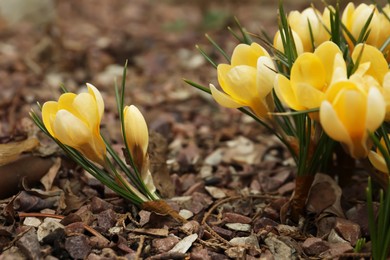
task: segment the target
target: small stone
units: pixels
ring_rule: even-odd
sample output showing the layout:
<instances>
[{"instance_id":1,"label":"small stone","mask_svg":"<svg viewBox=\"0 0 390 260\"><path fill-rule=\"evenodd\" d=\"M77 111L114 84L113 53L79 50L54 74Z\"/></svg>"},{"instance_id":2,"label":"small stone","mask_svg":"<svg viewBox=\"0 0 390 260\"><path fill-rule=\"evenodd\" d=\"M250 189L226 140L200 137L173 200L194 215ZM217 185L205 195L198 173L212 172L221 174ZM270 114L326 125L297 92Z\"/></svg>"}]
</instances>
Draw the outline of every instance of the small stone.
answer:
<instances>
[{"instance_id":1,"label":"small stone","mask_svg":"<svg viewBox=\"0 0 390 260\"><path fill-rule=\"evenodd\" d=\"M188 221L187 223L183 224L182 228L183 230L188 232L189 233L198 233L200 226L199 222L195 221L191 220L193 221Z\"/></svg>"},{"instance_id":2,"label":"small stone","mask_svg":"<svg viewBox=\"0 0 390 260\"><path fill-rule=\"evenodd\" d=\"M266 244L273 255L275 259L297 259L297 254L296 249L288 245L277 237L274 233L270 233L269 234L264 240L265 244Z\"/></svg>"},{"instance_id":3,"label":"small stone","mask_svg":"<svg viewBox=\"0 0 390 260\"><path fill-rule=\"evenodd\" d=\"M42 239L57 229L64 229L64 226L57 221L46 221L46 218L45 220L38 228L37 233L37 237L40 243L42 240Z\"/></svg>"},{"instance_id":4,"label":"small stone","mask_svg":"<svg viewBox=\"0 0 390 260\"><path fill-rule=\"evenodd\" d=\"M174 246L169 252L186 253L190 247L191 247L193 243L198 237L198 235L196 234L192 234L186 237L185 237Z\"/></svg>"},{"instance_id":5,"label":"small stone","mask_svg":"<svg viewBox=\"0 0 390 260\"><path fill-rule=\"evenodd\" d=\"M40 259L41 257L40 245L37 236L36 232L34 228L30 228L27 232L23 234L23 235L16 243L16 244L19 248L28 258L29 259Z\"/></svg>"},{"instance_id":6,"label":"small stone","mask_svg":"<svg viewBox=\"0 0 390 260\"><path fill-rule=\"evenodd\" d=\"M195 260L210 260L212 259L208 253L208 250L204 248L198 247L191 250L190 259Z\"/></svg>"},{"instance_id":7,"label":"small stone","mask_svg":"<svg viewBox=\"0 0 390 260\"><path fill-rule=\"evenodd\" d=\"M251 218L248 217L240 214L229 212L225 213L224 213L223 217L223 221L229 223L238 223L247 224L251 223Z\"/></svg>"},{"instance_id":8,"label":"small stone","mask_svg":"<svg viewBox=\"0 0 390 260\"><path fill-rule=\"evenodd\" d=\"M98 226L104 230L102 231L107 231L107 230L115 225L116 221L116 216L115 212L111 209L107 209L109 210L102 211L102 212L98 214L97 218Z\"/></svg>"},{"instance_id":9,"label":"small stone","mask_svg":"<svg viewBox=\"0 0 390 260\"><path fill-rule=\"evenodd\" d=\"M24 225L28 226L37 227L42 223L41 220L35 217L26 217L23 223Z\"/></svg>"},{"instance_id":10,"label":"small stone","mask_svg":"<svg viewBox=\"0 0 390 260\"><path fill-rule=\"evenodd\" d=\"M195 215L190 211L185 209L181 209L179 212L179 215L183 217L185 219L189 219Z\"/></svg>"},{"instance_id":11,"label":"small stone","mask_svg":"<svg viewBox=\"0 0 390 260\"><path fill-rule=\"evenodd\" d=\"M302 245L302 247L304 251L307 255L314 256L316 256L325 251L329 249L329 247L325 241L324 242L321 238L313 237L309 237L311 238L307 238Z\"/></svg>"},{"instance_id":12,"label":"small stone","mask_svg":"<svg viewBox=\"0 0 390 260\"><path fill-rule=\"evenodd\" d=\"M216 232L217 234L226 239L231 239L233 236L233 231L226 229L223 228L218 226L212 226L212 230Z\"/></svg>"},{"instance_id":13,"label":"small stone","mask_svg":"<svg viewBox=\"0 0 390 260\"><path fill-rule=\"evenodd\" d=\"M228 223L224 225L226 225L226 227L228 227L230 229L237 231L249 232L251 229L251 225L247 224L237 223Z\"/></svg>"},{"instance_id":14,"label":"small stone","mask_svg":"<svg viewBox=\"0 0 390 260\"><path fill-rule=\"evenodd\" d=\"M109 209L113 209L113 205L98 197L93 197L91 201L91 211L95 214L101 213L101 212Z\"/></svg>"},{"instance_id":15,"label":"small stone","mask_svg":"<svg viewBox=\"0 0 390 260\"><path fill-rule=\"evenodd\" d=\"M91 249L88 239L85 235L79 235L75 236L67 237L65 241L65 248L73 259L83 259L90 253Z\"/></svg>"},{"instance_id":16,"label":"small stone","mask_svg":"<svg viewBox=\"0 0 390 260\"><path fill-rule=\"evenodd\" d=\"M336 219L335 229L344 239L351 243L352 246L354 246L361 235L361 231L359 225L351 221L345 219L339 218Z\"/></svg>"},{"instance_id":17,"label":"small stone","mask_svg":"<svg viewBox=\"0 0 390 260\"><path fill-rule=\"evenodd\" d=\"M167 252L173 248L179 241L179 238L175 236L169 236L169 237L157 239L154 239L152 242L153 247L157 249L159 253Z\"/></svg>"},{"instance_id":18,"label":"small stone","mask_svg":"<svg viewBox=\"0 0 390 260\"><path fill-rule=\"evenodd\" d=\"M333 243L329 244L330 248L326 251L320 254L319 257L325 259L333 259L337 256L339 256L342 254L350 251L354 249L353 248L348 242L343 242L345 243Z\"/></svg>"},{"instance_id":19,"label":"small stone","mask_svg":"<svg viewBox=\"0 0 390 260\"><path fill-rule=\"evenodd\" d=\"M328 242L333 243L343 243L348 242L340 236L334 229L332 229L328 236Z\"/></svg>"},{"instance_id":20,"label":"small stone","mask_svg":"<svg viewBox=\"0 0 390 260\"><path fill-rule=\"evenodd\" d=\"M226 250L225 253L227 256L233 259L246 259L246 251L245 247L239 246L237 247L231 247Z\"/></svg>"},{"instance_id":21,"label":"small stone","mask_svg":"<svg viewBox=\"0 0 390 260\"><path fill-rule=\"evenodd\" d=\"M205 188L208 193L215 199L221 199L226 197L226 193L221 189L216 187L210 186L206 186Z\"/></svg>"},{"instance_id":22,"label":"small stone","mask_svg":"<svg viewBox=\"0 0 390 260\"><path fill-rule=\"evenodd\" d=\"M244 246L251 245L256 248L260 248L259 245L257 237L255 235L251 235L247 237L236 237L230 240L229 242L233 245L240 246Z\"/></svg>"},{"instance_id":23,"label":"small stone","mask_svg":"<svg viewBox=\"0 0 390 260\"><path fill-rule=\"evenodd\" d=\"M83 233L84 231L84 224L81 222L74 222L76 223L72 223L66 226L65 226L64 230L65 232L68 236L72 234L79 233Z\"/></svg>"}]
</instances>

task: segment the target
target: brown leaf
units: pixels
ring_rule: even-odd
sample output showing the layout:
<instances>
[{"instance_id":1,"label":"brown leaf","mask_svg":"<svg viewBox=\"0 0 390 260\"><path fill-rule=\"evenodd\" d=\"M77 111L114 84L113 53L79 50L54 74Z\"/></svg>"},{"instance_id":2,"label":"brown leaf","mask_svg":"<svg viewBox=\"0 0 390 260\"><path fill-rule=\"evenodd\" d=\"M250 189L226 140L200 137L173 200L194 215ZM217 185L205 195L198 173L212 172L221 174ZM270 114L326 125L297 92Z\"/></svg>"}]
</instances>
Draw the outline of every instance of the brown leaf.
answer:
<instances>
[{"instance_id":1,"label":"brown leaf","mask_svg":"<svg viewBox=\"0 0 390 260\"><path fill-rule=\"evenodd\" d=\"M54 180L61 166L61 159L62 158L58 157L47 173L42 177L40 181L43 185L44 186L46 191L47 191L51 190Z\"/></svg>"},{"instance_id":2,"label":"brown leaf","mask_svg":"<svg viewBox=\"0 0 390 260\"><path fill-rule=\"evenodd\" d=\"M34 138L28 138L28 139L18 142L12 142L4 144L0 144L0 166L10 163L18 159L18 158L23 152L30 151L39 145L39 143L38 139Z\"/></svg>"},{"instance_id":3,"label":"brown leaf","mask_svg":"<svg viewBox=\"0 0 390 260\"><path fill-rule=\"evenodd\" d=\"M50 159L33 156L23 156L16 161L2 166L0 166L0 174L1 178L0 187L0 199L5 198L14 194L18 192L21 181L25 178L29 184L33 184L39 181L43 175L47 173L47 172L53 164L52 160Z\"/></svg>"}]
</instances>

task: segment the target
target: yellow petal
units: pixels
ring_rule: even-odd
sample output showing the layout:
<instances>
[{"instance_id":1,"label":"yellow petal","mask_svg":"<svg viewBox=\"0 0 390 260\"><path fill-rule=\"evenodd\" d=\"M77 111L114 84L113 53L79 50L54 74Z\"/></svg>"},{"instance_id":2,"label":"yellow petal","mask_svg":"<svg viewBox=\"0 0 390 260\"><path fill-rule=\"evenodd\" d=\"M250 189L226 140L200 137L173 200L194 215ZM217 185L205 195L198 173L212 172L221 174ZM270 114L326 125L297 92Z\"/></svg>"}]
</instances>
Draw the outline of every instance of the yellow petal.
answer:
<instances>
[{"instance_id":1,"label":"yellow petal","mask_svg":"<svg viewBox=\"0 0 390 260\"><path fill-rule=\"evenodd\" d=\"M124 107L124 122L126 137L126 141L132 153L138 146L141 150L144 157L145 157L147 152L148 142L149 137L148 132L148 128L145 120L142 114L136 106L133 105ZM136 155L132 154L133 158Z\"/></svg>"},{"instance_id":2,"label":"yellow petal","mask_svg":"<svg viewBox=\"0 0 390 260\"><path fill-rule=\"evenodd\" d=\"M367 44L358 44L355 48L352 54L352 58L355 63L361 54L360 63L361 64L365 63L370 61L370 65L366 73L372 76L381 84L382 84L385 74L389 71L387 62L382 52L378 51L380 50L375 47Z\"/></svg>"},{"instance_id":3,"label":"yellow petal","mask_svg":"<svg viewBox=\"0 0 390 260\"><path fill-rule=\"evenodd\" d=\"M381 92L377 88L373 87L369 91L367 99L367 106L366 125L366 129L372 132L376 131L380 126L383 122L385 117L386 111L386 104L383 96Z\"/></svg>"},{"instance_id":4,"label":"yellow petal","mask_svg":"<svg viewBox=\"0 0 390 260\"><path fill-rule=\"evenodd\" d=\"M387 167L386 163L383 157L377 153L370 151L368 155L368 157L372 165L378 170L385 173L389 173L389 171Z\"/></svg>"},{"instance_id":5,"label":"yellow petal","mask_svg":"<svg viewBox=\"0 0 390 260\"><path fill-rule=\"evenodd\" d=\"M98 119L99 123L101 119L104 111L104 102L102 97L100 93L96 87L89 83L86 83L86 86L87 84L89 94L93 95L94 99L95 98L98 109L99 117L99 121Z\"/></svg>"},{"instance_id":6,"label":"yellow petal","mask_svg":"<svg viewBox=\"0 0 390 260\"><path fill-rule=\"evenodd\" d=\"M323 101L320 107L320 113L319 113L321 125L327 135L333 139L337 141L345 143L350 145L352 142L350 137L346 129L343 124L338 117L337 113L336 112L333 108L330 102L325 100L326 101Z\"/></svg>"},{"instance_id":7,"label":"yellow petal","mask_svg":"<svg viewBox=\"0 0 390 260\"><path fill-rule=\"evenodd\" d=\"M258 92L260 97L263 98L269 94L272 90L276 75L275 68L271 58L263 56L265 57L259 57L257 64L257 84Z\"/></svg>"},{"instance_id":8,"label":"yellow petal","mask_svg":"<svg viewBox=\"0 0 390 260\"><path fill-rule=\"evenodd\" d=\"M210 88L212 96L216 102L222 106L230 108L238 108L247 105L247 104L240 103L231 98L230 96L218 90L214 85L210 84Z\"/></svg>"},{"instance_id":9,"label":"yellow petal","mask_svg":"<svg viewBox=\"0 0 390 260\"><path fill-rule=\"evenodd\" d=\"M317 89L314 88L310 85L306 83L297 83L295 87L295 93L299 104L309 109L313 108L317 108L320 107L321 102L325 99L325 94Z\"/></svg>"},{"instance_id":10,"label":"yellow petal","mask_svg":"<svg viewBox=\"0 0 390 260\"><path fill-rule=\"evenodd\" d=\"M78 110L73 106L74 99L75 99L77 95L73 93L65 93L61 95L58 101L58 110L62 110L60 109L66 110L73 114L74 115L79 118L81 118L81 115L80 115Z\"/></svg>"},{"instance_id":11,"label":"yellow petal","mask_svg":"<svg viewBox=\"0 0 390 260\"><path fill-rule=\"evenodd\" d=\"M236 46L233 52L231 60L231 64L232 66L245 65L256 67L257 63L257 59L261 56L265 56L269 57L269 55L267 51L257 43L253 43L250 45L244 44L240 44Z\"/></svg>"},{"instance_id":12,"label":"yellow petal","mask_svg":"<svg viewBox=\"0 0 390 260\"><path fill-rule=\"evenodd\" d=\"M257 72L256 68L244 65L241 65L234 67L224 64L220 64L217 69L218 75L218 80L222 89L229 95L234 99L239 102L246 102L258 96L256 80L256 76Z\"/></svg>"},{"instance_id":13,"label":"yellow petal","mask_svg":"<svg viewBox=\"0 0 390 260\"><path fill-rule=\"evenodd\" d=\"M58 111L58 103L54 101L47 101L49 102L45 102L42 108L42 119L44 124L46 128L52 136L55 136L53 129L53 123L55 119L56 114Z\"/></svg>"},{"instance_id":14,"label":"yellow petal","mask_svg":"<svg viewBox=\"0 0 390 260\"><path fill-rule=\"evenodd\" d=\"M321 61L317 56L312 53L304 53L297 58L292 67L290 80L293 88L295 84L300 83L306 83L319 90L321 90L326 87L325 76L325 69Z\"/></svg>"},{"instance_id":15,"label":"yellow petal","mask_svg":"<svg viewBox=\"0 0 390 260\"><path fill-rule=\"evenodd\" d=\"M304 49L302 41L299 35L293 30L292 29L292 33L294 41L294 42L298 56L304 52ZM283 53L284 53L284 48L281 36L279 31L278 30L274 37L274 39L273 46L278 50Z\"/></svg>"},{"instance_id":16,"label":"yellow petal","mask_svg":"<svg viewBox=\"0 0 390 260\"><path fill-rule=\"evenodd\" d=\"M342 57L342 53L338 46L334 43L330 41L326 41L317 47L317 48L314 52L314 53L321 61L324 67L326 75L326 79L325 79L328 84L330 83L334 73L336 67L337 68L341 69L340 68L345 70L345 78L346 76L346 65L344 60ZM335 60L337 55L341 56L341 59L337 57L337 60Z\"/></svg>"},{"instance_id":17,"label":"yellow petal","mask_svg":"<svg viewBox=\"0 0 390 260\"><path fill-rule=\"evenodd\" d=\"M291 86L290 80L288 79L284 76L280 74L278 74L275 80L275 84L274 85L276 94L281 101L286 104L291 108L295 110L303 110L306 108L304 107L298 103L296 96Z\"/></svg>"},{"instance_id":18,"label":"yellow petal","mask_svg":"<svg viewBox=\"0 0 390 260\"><path fill-rule=\"evenodd\" d=\"M57 139L62 143L77 149L83 144L91 143L90 142L92 138L92 134L91 131L85 123L81 120L68 111L66 110L59 110L56 115L53 126L53 130Z\"/></svg>"},{"instance_id":19,"label":"yellow petal","mask_svg":"<svg viewBox=\"0 0 390 260\"><path fill-rule=\"evenodd\" d=\"M75 98L73 102L73 107L77 110L79 115L80 115L79 119L83 120L88 126L88 127L92 129L99 128L100 122L99 112L98 109L95 98L91 95L88 93L79 93Z\"/></svg>"}]
</instances>

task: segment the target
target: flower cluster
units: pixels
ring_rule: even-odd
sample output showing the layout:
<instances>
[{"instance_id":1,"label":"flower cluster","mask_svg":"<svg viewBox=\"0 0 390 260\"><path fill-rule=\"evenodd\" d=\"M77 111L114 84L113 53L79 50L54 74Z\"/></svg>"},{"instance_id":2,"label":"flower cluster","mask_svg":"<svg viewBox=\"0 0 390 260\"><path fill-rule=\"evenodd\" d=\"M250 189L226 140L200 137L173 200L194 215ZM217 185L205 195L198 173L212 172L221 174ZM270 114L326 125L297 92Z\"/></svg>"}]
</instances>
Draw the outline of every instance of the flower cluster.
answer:
<instances>
[{"instance_id":1,"label":"flower cluster","mask_svg":"<svg viewBox=\"0 0 390 260\"><path fill-rule=\"evenodd\" d=\"M127 152L124 156L129 158L131 169L124 163L102 136L100 132L100 126L104 111L104 101L98 89L91 84L86 83L88 91L78 94L67 92L61 95L58 101L46 101L42 107L42 119L33 111L31 115L36 124L49 136L55 140L66 153L100 181L121 195L138 205L142 205L146 202L158 199L155 186L149 168L149 162L147 150L148 146L148 128L145 120L138 108L133 105L124 107L122 103L118 106L122 125L122 130Z\"/></svg>"},{"instance_id":2,"label":"flower cluster","mask_svg":"<svg viewBox=\"0 0 390 260\"><path fill-rule=\"evenodd\" d=\"M319 124L328 136L341 143L352 157L359 159L367 157L372 143L369 138L369 132L375 132L385 120L390 119L390 70L386 59L388 47L386 43L390 35L389 4L379 10L376 6L363 4L356 7L353 3L349 3L339 19L343 33L338 37L343 39L345 44L339 44L335 31L335 8L328 6L322 13L311 6L302 12L292 11L287 17L288 27L282 28L275 34L271 50L278 54L273 57L258 43L240 44L234 49L230 64L221 64L217 67L219 84L225 93L219 92L214 85L210 84L210 90L213 97L220 105L231 108L248 107L260 120L272 120L272 115L276 113L274 97L292 111L316 111L309 114L312 120ZM296 55L289 68L280 56L287 58L291 44Z\"/></svg>"}]
</instances>

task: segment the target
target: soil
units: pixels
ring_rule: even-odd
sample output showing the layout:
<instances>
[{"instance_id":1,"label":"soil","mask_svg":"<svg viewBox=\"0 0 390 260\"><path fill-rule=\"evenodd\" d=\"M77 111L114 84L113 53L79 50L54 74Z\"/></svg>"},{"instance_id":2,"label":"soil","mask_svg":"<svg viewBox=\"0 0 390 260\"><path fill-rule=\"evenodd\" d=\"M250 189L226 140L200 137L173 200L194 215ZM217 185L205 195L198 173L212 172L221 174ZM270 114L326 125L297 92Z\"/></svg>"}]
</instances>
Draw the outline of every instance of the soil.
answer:
<instances>
[{"instance_id":1,"label":"soil","mask_svg":"<svg viewBox=\"0 0 390 260\"><path fill-rule=\"evenodd\" d=\"M271 134L239 111L220 107L207 95L186 84L183 78L206 85L217 82L216 71L194 47L198 45L219 62L225 62L206 39L206 32L230 54L237 42L226 27L236 29L235 16L250 33L274 35L277 25L277 1L189 1L101 0L35 1L3 0L0 4L0 113L0 208L0 259L279 259L369 257L370 245L369 241L358 254L353 251L358 239L365 237L369 240L365 194L367 175L361 166L345 168L339 177L317 174L306 207L306 215L297 223L281 219L281 210L291 196L295 186L295 167L287 151ZM106 105L101 131L121 150L122 143L114 92L114 81L120 82L125 61L128 59L126 105L134 104L143 112L150 130L149 151L153 175L161 196L189 222L183 224L170 217L139 209L109 190L71 161L33 125L28 112L46 101L59 99L62 85L72 92L84 91L86 82L92 83L101 91ZM305 9L311 3L302 1L285 1L285 11ZM320 1L314 3L322 10Z\"/></svg>"}]
</instances>

